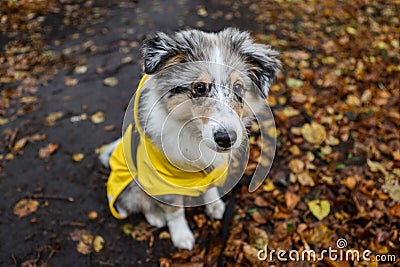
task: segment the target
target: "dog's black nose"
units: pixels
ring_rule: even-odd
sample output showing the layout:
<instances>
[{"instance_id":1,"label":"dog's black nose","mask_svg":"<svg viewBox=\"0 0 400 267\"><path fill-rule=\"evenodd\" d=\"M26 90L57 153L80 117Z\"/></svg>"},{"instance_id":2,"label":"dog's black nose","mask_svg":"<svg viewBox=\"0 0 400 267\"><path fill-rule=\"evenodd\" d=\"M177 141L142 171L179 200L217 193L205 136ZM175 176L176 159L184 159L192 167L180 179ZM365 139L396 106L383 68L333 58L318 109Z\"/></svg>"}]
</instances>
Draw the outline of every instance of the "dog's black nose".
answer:
<instances>
[{"instance_id":1,"label":"dog's black nose","mask_svg":"<svg viewBox=\"0 0 400 267\"><path fill-rule=\"evenodd\" d=\"M229 131L229 132L224 129L223 129L214 133L214 139L216 143L219 147L227 149L229 148L236 142L237 136L235 131Z\"/></svg>"}]
</instances>

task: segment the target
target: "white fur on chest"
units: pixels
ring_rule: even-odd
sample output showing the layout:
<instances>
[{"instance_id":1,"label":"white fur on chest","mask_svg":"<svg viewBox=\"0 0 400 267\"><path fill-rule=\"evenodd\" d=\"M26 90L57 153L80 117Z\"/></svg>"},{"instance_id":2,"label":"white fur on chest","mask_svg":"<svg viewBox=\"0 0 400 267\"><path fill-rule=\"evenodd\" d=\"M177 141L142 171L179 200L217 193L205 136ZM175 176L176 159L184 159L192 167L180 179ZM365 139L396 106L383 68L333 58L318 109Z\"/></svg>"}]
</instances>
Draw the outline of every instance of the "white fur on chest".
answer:
<instances>
[{"instance_id":1,"label":"white fur on chest","mask_svg":"<svg viewBox=\"0 0 400 267\"><path fill-rule=\"evenodd\" d=\"M146 98L141 98L144 102L144 110L138 112L143 112L145 120L145 134L153 137L153 141L163 152L171 163L178 167L182 168L189 171L197 171L202 170L212 165L215 167L222 166L226 161L228 153L219 153L209 148L202 139L201 133L197 132L194 127L186 122L182 122L171 118L161 106L158 95L151 90L150 93L146 94ZM192 123L197 123L194 119Z\"/></svg>"},{"instance_id":2,"label":"white fur on chest","mask_svg":"<svg viewBox=\"0 0 400 267\"><path fill-rule=\"evenodd\" d=\"M225 161L228 154L218 153L212 150L203 142L199 133L193 132L191 127L187 125L183 125L178 122L172 121L164 124L161 140L162 140L162 148L164 153L171 162L179 167L184 168L190 171L197 171L202 170L212 165L213 167L221 166Z\"/></svg>"}]
</instances>

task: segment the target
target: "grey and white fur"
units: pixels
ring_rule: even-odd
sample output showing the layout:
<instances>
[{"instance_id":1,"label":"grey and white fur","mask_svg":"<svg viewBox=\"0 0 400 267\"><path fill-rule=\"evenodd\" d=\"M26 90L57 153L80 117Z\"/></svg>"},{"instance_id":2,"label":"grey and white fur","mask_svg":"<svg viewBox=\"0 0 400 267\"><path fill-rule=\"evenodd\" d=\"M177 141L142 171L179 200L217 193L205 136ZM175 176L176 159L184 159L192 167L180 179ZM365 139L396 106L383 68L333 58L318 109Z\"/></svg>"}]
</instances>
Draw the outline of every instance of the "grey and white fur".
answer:
<instances>
[{"instance_id":1,"label":"grey and white fur","mask_svg":"<svg viewBox=\"0 0 400 267\"><path fill-rule=\"evenodd\" d=\"M216 33L208 33L197 30L187 30L178 32L172 35L157 33L154 38L145 41L141 49L144 61L144 70L149 76L143 87L139 103L139 121L147 135L160 150L165 151L169 160L183 168L206 168L210 166L216 167L224 162L227 156L227 151L239 146L246 132L243 126L252 120L254 111L261 110L265 104L265 99L280 67L279 54L268 46L255 43L249 33L231 27ZM122 193L117 201L116 207L121 214L127 215L133 212L143 212L148 222L157 227L168 226L173 244L179 248L192 249L196 242L185 218L182 195L167 195L163 197L177 206L168 205L154 199L141 190L133 181ZM219 197L217 188L211 187L204 195L207 215L220 220L225 212L225 204ZM99 159L107 167L110 154L118 144L118 140L109 145ZM193 118L205 118L195 120L188 126L187 122Z\"/></svg>"}]
</instances>

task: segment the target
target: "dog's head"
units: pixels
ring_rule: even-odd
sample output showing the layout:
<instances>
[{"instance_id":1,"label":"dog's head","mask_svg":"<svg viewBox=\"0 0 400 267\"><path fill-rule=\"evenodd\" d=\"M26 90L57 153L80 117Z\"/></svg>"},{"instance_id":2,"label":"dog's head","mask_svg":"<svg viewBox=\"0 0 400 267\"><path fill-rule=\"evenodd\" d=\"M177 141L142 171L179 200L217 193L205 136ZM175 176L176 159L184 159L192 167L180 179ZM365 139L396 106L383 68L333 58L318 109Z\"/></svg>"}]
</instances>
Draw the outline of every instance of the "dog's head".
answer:
<instances>
[{"instance_id":1,"label":"dog's head","mask_svg":"<svg viewBox=\"0 0 400 267\"><path fill-rule=\"evenodd\" d=\"M153 90L160 90L161 102L167 113L177 120L190 121L196 118L194 125L208 146L218 152L227 151L240 145L244 134L243 122L263 105L271 84L274 80L280 66L277 52L265 45L254 43L248 32L244 32L233 28L229 28L217 33L207 33L196 30L181 31L170 36L159 32L155 37L144 42L142 49L144 61L144 69L146 74L157 76L159 88Z\"/></svg>"}]
</instances>

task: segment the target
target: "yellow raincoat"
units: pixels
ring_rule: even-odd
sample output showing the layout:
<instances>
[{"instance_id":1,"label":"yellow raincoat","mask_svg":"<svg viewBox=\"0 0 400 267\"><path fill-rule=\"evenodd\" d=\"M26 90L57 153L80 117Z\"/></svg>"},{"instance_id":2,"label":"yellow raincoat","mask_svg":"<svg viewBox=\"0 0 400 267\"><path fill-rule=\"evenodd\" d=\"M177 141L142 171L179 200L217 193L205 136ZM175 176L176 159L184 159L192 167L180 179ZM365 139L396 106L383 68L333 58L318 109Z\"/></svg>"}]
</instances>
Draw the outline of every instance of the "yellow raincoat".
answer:
<instances>
[{"instance_id":1,"label":"yellow raincoat","mask_svg":"<svg viewBox=\"0 0 400 267\"><path fill-rule=\"evenodd\" d=\"M142 131L138 118L138 104L142 87L148 75L144 75L138 87L134 102L134 119L135 129L132 129L132 124L130 124L124 134L122 140L111 155L110 160L111 173L107 182L107 195L109 203L109 207L113 216L119 219L125 219L116 210L114 204L120 194L134 179L138 179L140 186L144 189L147 194L157 196L169 194L177 194L196 197L202 194L211 186L220 186L225 182L227 174L227 166L216 168L209 173L204 170L196 172L188 172L180 169L171 164L165 156ZM132 134L139 134L140 138L137 146L131 146ZM132 151L136 149L136 163L132 157Z\"/></svg>"}]
</instances>

